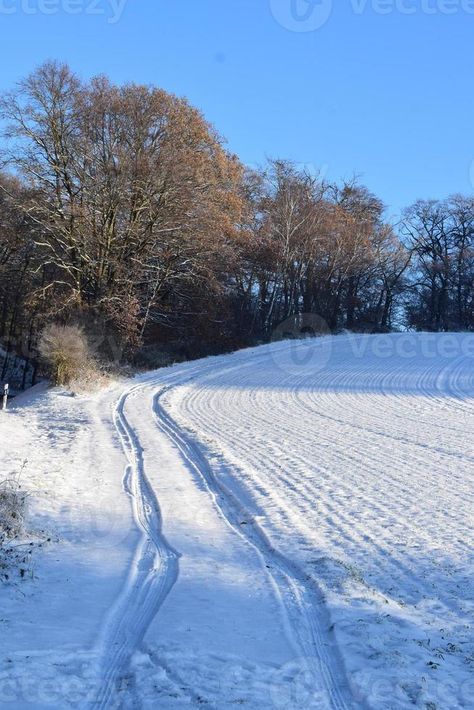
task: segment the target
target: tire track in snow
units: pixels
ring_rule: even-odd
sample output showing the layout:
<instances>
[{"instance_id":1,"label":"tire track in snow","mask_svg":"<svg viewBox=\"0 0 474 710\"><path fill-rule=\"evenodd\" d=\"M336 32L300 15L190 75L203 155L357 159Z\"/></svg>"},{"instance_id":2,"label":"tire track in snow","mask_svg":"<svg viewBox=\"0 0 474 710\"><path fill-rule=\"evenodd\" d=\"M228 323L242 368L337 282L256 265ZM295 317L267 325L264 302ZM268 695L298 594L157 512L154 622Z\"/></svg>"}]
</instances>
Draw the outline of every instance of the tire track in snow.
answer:
<instances>
[{"instance_id":1,"label":"tire track in snow","mask_svg":"<svg viewBox=\"0 0 474 710\"><path fill-rule=\"evenodd\" d=\"M162 519L159 504L145 472L142 448L138 436L125 415L125 405L128 398L136 395L157 381L169 384L192 380L195 375L214 370L215 362L223 359L218 357L205 364L186 363L176 372L171 368L169 373L165 371L155 372L142 377L140 383L127 390L120 396L113 413L113 422L128 462L123 481L124 491L131 497L134 520L141 534L124 588L108 615L94 651L99 658L99 674L95 679L98 690L93 699L85 703L85 708L118 708L121 704L118 696L120 681L125 679L133 653L137 650L149 627L178 578L179 570L179 554L167 541L162 532ZM231 370L239 366L235 364L227 368Z\"/></svg>"},{"instance_id":2,"label":"tire track in snow","mask_svg":"<svg viewBox=\"0 0 474 710\"><path fill-rule=\"evenodd\" d=\"M274 465L274 460L270 454L260 447L256 447L252 452L251 461L253 471L264 471L267 479L267 493L283 511L286 507L285 501L275 492L281 489L279 484L285 483L285 490L297 493L300 503L306 503L307 507L311 508L316 498L311 496L302 483L305 477L291 479L286 477L284 470L278 468L278 478L270 478L271 472ZM344 510L328 504L327 508L334 520L338 520L339 536L348 540L355 536L359 546L363 546L364 540L363 532L354 531L353 521L349 514L345 515ZM273 430L278 433L278 439L284 441L286 432L290 424L285 420L285 426L280 427L276 413L279 409L278 400L274 400L270 408L264 410L268 414ZM219 407L214 405L222 399L217 389L214 395L205 400L207 410L211 413L213 422L219 422ZM245 410L247 419L251 420L251 426L256 432L261 428L262 422L252 418L252 407L235 404L234 408L236 412ZM299 464L299 470L303 472L308 462L293 449L291 454L292 461ZM185 396L187 403L191 402L195 397L203 392L197 388ZM298 433L298 442L310 441L301 429ZM350 453L343 457L339 457L342 463L346 465L350 462ZM401 561L393 565L395 569L407 571ZM339 488L350 492L352 488L339 481ZM379 532L380 539L386 539L387 533L382 527ZM214 429L215 438L219 440L219 433L217 425ZM295 385L295 392L289 392L290 397L297 393L299 385ZM205 412L201 409L198 416L204 420ZM382 548L373 541L374 548L381 552ZM325 438L318 432L318 440L321 441ZM294 416L293 421L302 421L299 417ZM292 525L298 525L298 521L293 520ZM229 428L234 433L238 430ZM284 408L280 414L285 415ZM376 505L371 505L374 510Z\"/></svg>"},{"instance_id":3,"label":"tire track in snow","mask_svg":"<svg viewBox=\"0 0 474 710\"><path fill-rule=\"evenodd\" d=\"M287 559L274 548L262 529L251 517L235 495L216 477L202 446L187 433L180 428L163 406L161 399L172 387L163 387L154 397L154 413L157 426L179 450L186 464L204 484L225 521L241 537L251 544L262 561L262 567L268 569L279 597L286 610L288 625L296 637L304 659L311 663L320 687L314 689L321 694L321 708L328 710L351 710L354 706L343 664L334 641L330 634L330 620L324 605L324 597L320 591L291 560Z\"/></svg>"},{"instance_id":4,"label":"tire track in snow","mask_svg":"<svg viewBox=\"0 0 474 710\"><path fill-rule=\"evenodd\" d=\"M316 670L327 688L329 708L349 708L351 701L342 665L337 652L325 649L328 636L323 628L326 622L323 598L317 589L310 588L307 579L298 567L276 551L261 529L253 523L242 528L239 521L246 514L239 502L216 478L205 454L205 448L200 446L191 435L185 434L164 410L160 400L166 391L191 381L197 376L214 378L216 374L255 367L259 361L268 359L267 355L249 357L241 352L231 359L215 358L207 365L190 366L168 374L149 376L122 396L115 414L115 422L130 463L126 475L125 486L132 499L137 523L145 532L151 521L139 512L154 495L144 473L142 450L137 436L125 417L124 408L127 397L159 382L162 388L155 398L155 413L158 425L176 445L188 464L205 483L218 508L231 527L254 546L258 554L271 563L275 584L284 593L281 598L286 603L288 616L294 625L305 656L315 658ZM160 539L154 548L159 558L159 567L151 570L154 575L159 571L158 582L163 591L158 591L157 605L147 610L138 599L141 593L146 600L146 587L139 592L134 588L135 573L131 575L107 626L104 656L107 660L104 669L103 707L108 707L118 680L126 671L129 660L174 582L166 590L167 575L160 552L160 543L166 542L159 531ZM291 382L290 399L301 408L311 414L309 403L298 401L308 373L300 377L282 378ZM145 571L154 554L143 548L143 539L134 558L138 568ZM119 638L124 630L120 618L120 613L138 629L124 645ZM372 394L383 392L400 374L396 371L384 377ZM257 467L268 471L272 459L260 452L261 458ZM349 394L355 374L344 372L344 388ZM297 480L288 480L287 485L298 490L300 498L306 499L304 489L300 489ZM283 402L276 398L272 408L273 417L282 406ZM154 508L160 519L155 529L161 531L161 517L156 499ZM327 383L320 382L317 391L321 397ZM274 385L274 373L269 373L267 384ZM333 410L337 411L340 404L335 397ZM421 390L433 396L428 387L420 386ZM306 439L305 433L300 432L300 438ZM430 380L425 371L423 379ZM294 459L301 459L293 452ZM332 394L328 385L328 396ZM419 385L424 385L420 377ZM289 602L291 596L295 603ZM258 399L259 393L253 392Z\"/></svg>"},{"instance_id":5,"label":"tire track in snow","mask_svg":"<svg viewBox=\"0 0 474 710\"><path fill-rule=\"evenodd\" d=\"M209 377L199 378L198 386L169 398L180 425L212 438L212 449L237 464L271 518L270 534L286 532L289 540L301 532L300 549L319 546L318 532L311 525L315 503L334 557L341 553L358 560L361 550L369 548L376 565L364 559L362 568L377 589L384 574L396 584L410 586L405 599L413 601L420 594L429 599L433 594L434 577L419 569L419 548L431 549L450 510L456 510L469 523L469 504L459 494L458 486L463 489L461 464L473 460L466 451L466 429L473 430L467 418L460 429L456 416L460 406L470 406L458 396L473 397L473 377L468 375L470 358L415 362L414 370L394 358L387 369L375 357L368 362L355 361L342 336L331 367L316 374L309 367L285 377L270 360L256 378L252 370L243 369L230 379L217 369ZM438 506L433 516L420 520L417 500L423 500L429 475L431 494L447 500L445 508ZM414 473L408 478L404 474L407 464ZM256 446L248 447L248 442L257 436ZM409 543L392 545L394 538ZM348 502L356 495L359 502L353 505ZM441 602L446 606L452 601L446 596ZM435 431L449 432L440 439ZM366 519L372 530L367 538ZM407 421L418 422L418 430ZM259 432L268 433L264 442ZM337 478L330 472L334 469L339 472Z\"/></svg>"},{"instance_id":6,"label":"tire track in snow","mask_svg":"<svg viewBox=\"0 0 474 710\"><path fill-rule=\"evenodd\" d=\"M149 626L178 578L179 555L168 543L162 532L162 519L158 502L145 473L143 451L136 433L129 423L125 414L125 405L128 397L138 392L144 385L138 385L125 392L119 399L114 412L114 423L128 460L124 480L124 488L131 499L134 518L141 535L124 589L110 612L98 645L101 660L99 693L91 707L96 708L115 708L121 706L118 697L119 684L128 669L131 657L141 642Z\"/></svg>"},{"instance_id":7,"label":"tire track in snow","mask_svg":"<svg viewBox=\"0 0 474 710\"><path fill-rule=\"evenodd\" d=\"M198 420L219 442L223 432L235 444L239 437L240 420L226 421L226 403L236 415L245 410L248 430L256 432L271 426L279 441L285 442L287 432L298 426L298 443L311 448L312 433L303 431L298 424L305 415L314 423L321 420L330 426L318 428L319 456L324 458L321 443L332 448L332 464L340 458L335 433L342 430L350 445L346 449L347 481L337 483L342 491L357 490L357 473L363 460L365 473L375 474L379 443L392 441L410 447L409 456L417 471L423 466L423 450L437 455L439 466L444 457L457 457L457 449L421 445L402 423L419 420L415 399L403 397L404 368L396 367L370 378L371 364L361 364L356 369L348 363L334 372L320 373L315 383L313 373L305 372L300 376L277 376L273 368L259 375L259 387L247 398L242 396L242 383L253 385L252 372L258 364L269 360L269 355L246 352L229 356L150 375L124 395L115 415L117 429L130 462L125 481L127 490L138 509L135 516L140 527L140 502L154 496L143 472L143 458L137 434L128 424L124 412L126 398L146 387L161 388L155 398L155 413L158 426L177 447L188 465L205 484L217 507L232 529L250 543L268 566L285 608L289 627L294 629L303 655L312 659L316 676L320 678L327 697L326 707L342 710L353 706L338 649L325 646L332 639L325 629L329 624L322 594L289 557L277 552L261 528L251 521L240 502L215 475L206 453L208 449L195 441L196 437L167 413L161 399L166 392L191 382L194 378L214 380L226 373L226 394L218 387L201 401L199 388L184 394L188 404L199 402ZM147 593L133 588L133 572L109 619L104 636L103 690L99 707L112 707L114 688L126 672L130 658L171 587L163 592L161 602L147 611L137 599L140 593L146 601ZM424 368L410 384L424 397L424 408L443 411L448 393L450 407L468 412L471 405L463 400L462 362L457 360L440 369L438 364ZM278 490L278 483L285 483L285 490L296 494L302 507L302 523L305 509L310 509L313 492L304 488L304 468L310 463L294 449L290 452L292 464L287 470L273 471L271 450L257 446L251 457L252 468L265 474L267 488ZM388 484L383 504L393 503L404 492L394 474L397 458L388 445L384 450L384 466L377 476ZM344 511L326 501L327 512L338 524L339 534L350 542L350 531L357 547L363 548L363 539ZM142 629L123 645L121 637L125 631L119 615ZM396 577L410 573L396 551L389 565ZM146 567L150 559L141 540L134 563ZM371 506L383 522L389 520L379 502L370 498ZM399 523L409 528L407 512L396 507ZM378 536L385 546L389 541L388 529L378 526ZM324 469L326 461L310 464L316 475ZM392 429L389 437L383 425L388 415L389 409ZM428 416L426 425L435 423L440 429L448 426ZM361 393L370 404L361 410L358 406ZM411 577L422 591L427 587L412 572ZM379 558L384 548L373 541L371 545ZM158 581L163 585L162 562L159 558ZM285 500L275 500L281 511L286 509ZM424 538L417 525L411 524L420 539ZM353 411L358 411L359 423L350 418ZM228 374L237 371L230 379L236 386L229 386ZM360 392L358 384L371 379ZM241 526L243 515L250 524ZM402 560L411 561L406 550ZM283 344L277 348L282 351L290 346ZM289 396L281 397L281 386ZM161 531L160 515L156 530Z\"/></svg>"}]
</instances>

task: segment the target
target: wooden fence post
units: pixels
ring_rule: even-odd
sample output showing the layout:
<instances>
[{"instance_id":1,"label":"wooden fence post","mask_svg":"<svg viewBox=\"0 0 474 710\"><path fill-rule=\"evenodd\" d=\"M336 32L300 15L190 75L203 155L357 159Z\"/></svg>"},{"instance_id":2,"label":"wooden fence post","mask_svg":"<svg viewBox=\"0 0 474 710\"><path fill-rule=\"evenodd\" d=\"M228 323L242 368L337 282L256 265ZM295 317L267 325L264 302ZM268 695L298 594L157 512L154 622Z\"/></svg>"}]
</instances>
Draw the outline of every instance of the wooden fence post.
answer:
<instances>
[{"instance_id":1,"label":"wooden fence post","mask_svg":"<svg viewBox=\"0 0 474 710\"><path fill-rule=\"evenodd\" d=\"M9 390L9 386L8 384L4 384L3 389L2 408L2 410L6 410L7 408Z\"/></svg>"}]
</instances>

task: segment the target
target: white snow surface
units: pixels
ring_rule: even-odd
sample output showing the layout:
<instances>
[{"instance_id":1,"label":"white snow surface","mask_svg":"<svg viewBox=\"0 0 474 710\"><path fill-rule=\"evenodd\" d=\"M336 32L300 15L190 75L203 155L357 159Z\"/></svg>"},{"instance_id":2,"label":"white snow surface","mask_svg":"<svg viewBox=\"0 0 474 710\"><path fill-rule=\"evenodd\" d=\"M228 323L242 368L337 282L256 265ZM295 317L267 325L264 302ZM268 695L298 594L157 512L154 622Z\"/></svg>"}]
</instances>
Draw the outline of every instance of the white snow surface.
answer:
<instances>
[{"instance_id":1,"label":"white snow surface","mask_svg":"<svg viewBox=\"0 0 474 710\"><path fill-rule=\"evenodd\" d=\"M59 390L37 391L0 416L1 479L23 467L22 482L30 497L29 531L25 541L37 544L28 576L21 580L13 569L8 583L0 583L0 708L255 708L339 710L357 708L447 710L474 707L473 562L474 433L474 334L346 335L273 344L159 370L90 397L71 397Z\"/></svg>"}]
</instances>

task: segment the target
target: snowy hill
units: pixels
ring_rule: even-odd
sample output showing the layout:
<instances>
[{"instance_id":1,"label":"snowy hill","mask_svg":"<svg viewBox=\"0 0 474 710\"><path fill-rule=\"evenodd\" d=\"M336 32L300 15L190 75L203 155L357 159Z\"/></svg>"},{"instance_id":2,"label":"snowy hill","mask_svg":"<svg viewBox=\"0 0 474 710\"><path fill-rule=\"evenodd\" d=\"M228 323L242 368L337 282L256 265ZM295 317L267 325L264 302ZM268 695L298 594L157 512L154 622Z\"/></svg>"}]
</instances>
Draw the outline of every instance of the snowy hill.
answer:
<instances>
[{"instance_id":1,"label":"snowy hill","mask_svg":"<svg viewBox=\"0 0 474 710\"><path fill-rule=\"evenodd\" d=\"M26 460L22 483L30 494L30 531L37 547L28 576L0 585L0 707L31 708L113 707L164 708L360 708L441 710L472 707L474 666L472 520L474 489L474 335L399 334L378 336L349 335L278 343L162 370L115 386L92 398L72 398L57 390L39 394L0 417L0 453L6 473L18 471Z\"/></svg>"}]
</instances>

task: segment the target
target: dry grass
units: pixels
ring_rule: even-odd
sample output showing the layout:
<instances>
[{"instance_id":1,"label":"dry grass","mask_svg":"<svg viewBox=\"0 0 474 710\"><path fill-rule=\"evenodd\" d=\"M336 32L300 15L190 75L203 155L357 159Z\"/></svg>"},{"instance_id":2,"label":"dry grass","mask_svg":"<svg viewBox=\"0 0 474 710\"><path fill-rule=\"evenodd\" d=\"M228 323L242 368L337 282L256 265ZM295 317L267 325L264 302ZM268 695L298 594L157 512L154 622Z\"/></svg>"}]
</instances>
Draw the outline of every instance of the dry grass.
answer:
<instances>
[{"instance_id":1,"label":"dry grass","mask_svg":"<svg viewBox=\"0 0 474 710\"><path fill-rule=\"evenodd\" d=\"M67 386L79 373L90 358L90 353L87 339L82 329L76 326L66 326L55 324L51 324L45 327L40 337L38 347L41 358L50 368L54 384L61 386Z\"/></svg>"},{"instance_id":2,"label":"dry grass","mask_svg":"<svg viewBox=\"0 0 474 710\"><path fill-rule=\"evenodd\" d=\"M25 533L25 524L27 509L27 495L20 484L21 471L0 482L0 580L5 582L10 581L12 575L22 577L27 573L30 556L32 552L31 545L21 545L21 539Z\"/></svg>"},{"instance_id":3,"label":"dry grass","mask_svg":"<svg viewBox=\"0 0 474 710\"><path fill-rule=\"evenodd\" d=\"M26 494L22 491L18 482L14 480L8 480L0 483L0 542L18 537L23 531L26 512Z\"/></svg>"},{"instance_id":4,"label":"dry grass","mask_svg":"<svg viewBox=\"0 0 474 710\"><path fill-rule=\"evenodd\" d=\"M97 391L108 385L110 378L93 356L90 349L87 338L83 330L77 326L66 326L55 324L51 324L44 329L41 335L38 348L43 362L49 367L54 385L67 387L76 393L83 394Z\"/></svg>"},{"instance_id":5,"label":"dry grass","mask_svg":"<svg viewBox=\"0 0 474 710\"><path fill-rule=\"evenodd\" d=\"M86 394L96 392L106 387L110 384L111 378L110 374L103 370L98 362L90 357L82 366L69 383L69 387L72 392L79 394Z\"/></svg>"}]
</instances>

